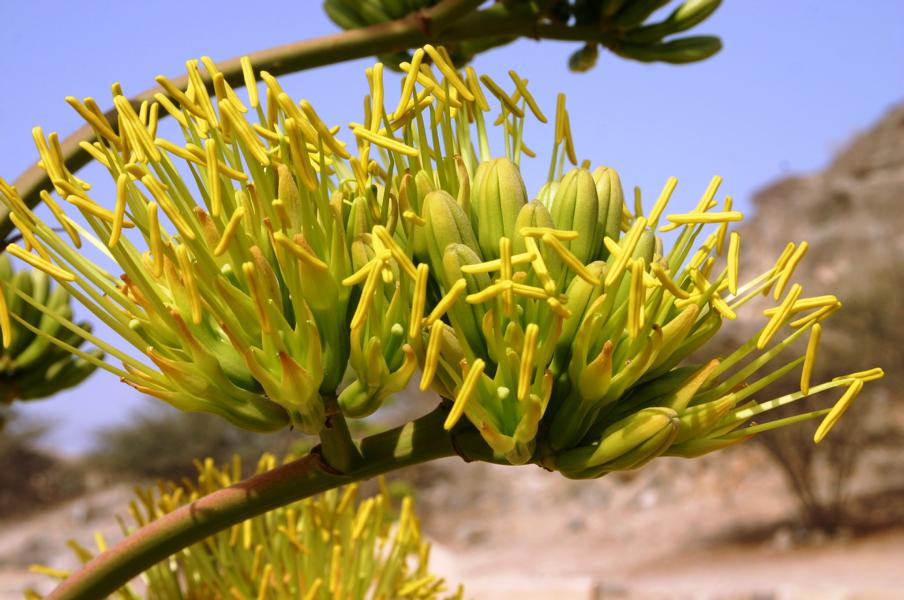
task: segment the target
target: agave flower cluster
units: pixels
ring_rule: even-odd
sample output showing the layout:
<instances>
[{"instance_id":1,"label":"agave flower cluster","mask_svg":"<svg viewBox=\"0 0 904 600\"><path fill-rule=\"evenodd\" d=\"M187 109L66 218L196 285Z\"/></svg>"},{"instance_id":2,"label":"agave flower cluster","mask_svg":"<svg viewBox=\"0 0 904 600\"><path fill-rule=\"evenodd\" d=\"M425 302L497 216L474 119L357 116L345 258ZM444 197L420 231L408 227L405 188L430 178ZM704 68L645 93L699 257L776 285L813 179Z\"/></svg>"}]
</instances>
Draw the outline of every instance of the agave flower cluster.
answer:
<instances>
[{"instance_id":1,"label":"agave flower cluster","mask_svg":"<svg viewBox=\"0 0 904 600\"><path fill-rule=\"evenodd\" d=\"M249 98L241 100L210 60L191 61L187 90L158 79L167 92L135 109L114 85L118 128L105 119L92 99L68 101L96 131L99 141L84 146L116 181L116 200L104 206L62 162L57 137L34 130L41 161L62 201L43 195L69 241L27 209L11 185L0 184L0 199L10 207L30 249L13 246L9 252L50 275L149 360L139 361L100 339L90 339L124 366L102 365L136 388L186 410L215 412L241 427L271 431L291 424L308 434L322 431L333 397L346 418L367 417L408 384L420 369L420 388L436 390L448 404L447 430L475 427L500 459L516 464L532 461L571 477L596 477L612 470L635 468L660 455L695 456L736 443L766 429L825 415L817 437L824 435L876 370L809 385L822 320L841 305L834 296L806 297L790 279L807 246L790 244L773 267L742 284L739 278L740 237L728 227L743 216L717 195L721 178L715 177L690 213L665 213L677 181L672 177L646 214L638 201L629 209L616 171L577 162L563 95L556 106L548 182L531 198L520 175L522 159L535 156L521 135L527 118L548 122L523 79L510 71L510 86L453 66L443 50L427 46L399 67L406 73L398 101L386 105L381 63L366 71L370 90L362 123L349 124L354 142L347 146L307 101L295 102L272 76L244 64ZM777 301L757 335L726 356L697 364L686 364L748 301L771 292ZM761 413L833 387L846 389L836 406L762 424ZM87 239L116 261L123 274L116 278L82 256L77 248ZM800 368L800 392L761 400L762 388ZM176 119L186 139L174 142L155 135L161 109ZM780 358L803 335L811 340L804 356ZM499 131L505 152L491 153L492 132ZM656 232L675 230L675 241L668 250ZM88 227L79 227L63 208L78 210Z\"/></svg>"},{"instance_id":2,"label":"agave flower cluster","mask_svg":"<svg viewBox=\"0 0 904 600\"><path fill-rule=\"evenodd\" d=\"M405 495L398 510L387 488L382 485L379 494L362 499L357 485L353 484L275 509L266 515L247 520L194 545L149 569L142 577L145 588L141 597L127 585L116 594L126 599L164 600L174 598L287 598L310 600L341 598L356 600L395 598L459 600L464 597L462 586L450 593L445 580L429 572L430 545L424 538L412 499ZM242 480L242 463L236 456L231 465L217 467L211 459L195 462L199 472L196 482L186 479L180 484L161 481L154 487L138 488L128 511L136 528L155 521L184 505ZM83 564L93 558L96 553L71 539L68 544ZM278 465L274 455L265 454L258 462L256 473L265 473ZM31 569L61 580L69 576L68 571L37 565ZM106 550L106 539L99 533L95 535L98 553ZM42 598L34 591L25 594L29 600Z\"/></svg>"}]
</instances>

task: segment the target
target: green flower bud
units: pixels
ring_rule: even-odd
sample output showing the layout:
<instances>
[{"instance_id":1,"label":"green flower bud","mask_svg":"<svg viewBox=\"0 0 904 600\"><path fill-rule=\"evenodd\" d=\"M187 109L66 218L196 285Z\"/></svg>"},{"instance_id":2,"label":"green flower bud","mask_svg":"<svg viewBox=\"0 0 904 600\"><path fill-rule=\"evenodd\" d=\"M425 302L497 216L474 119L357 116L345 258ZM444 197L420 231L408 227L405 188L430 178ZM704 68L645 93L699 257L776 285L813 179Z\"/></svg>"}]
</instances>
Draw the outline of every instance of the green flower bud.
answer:
<instances>
[{"instance_id":1,"label":"green flower bud","mask_svg":"<svg viewBox=\"0 0 904 600\"><path fill-rule=\"evenodd\" d=\"M478 167L473 186L471 198L472 211L476 218L478 231L478 242L484 258L490 259L499 258L499 241L501 237L514 238L517 218L521 209L527 202L527 192L517 166L506 158L500 158L482 164Z\"/></svg>"},{"instance_id":2,"label":"green flower bud","mask_svg":"<svg viewBox=\"0 0 904 600\"><path fill-rule=\"evenodd\" d=\"M562 180L553 200L551 215L556 227L565 230L573 230L578 232L578 238L570 242L569 249L582 263L588 263L595 257L602 239L598 234L598 220L599 202L594 179L588 170L572 169Z\"/></svg>"},{"instance_id":3,"label":"green flower bud","mask_svg":"<svg viewBox=\"0 0 904 600\"><path fill-rule=\"evenodd\" d=\"M476 257L474 262L481 262L479 246L468 217L452 196L442 190L428 193L424 200L423 217L426 222L424 226L427 251L431 268L435 271L442 273L443 257L449 244L461 244L471 249Z\"/></svg>"},{"instance_id":4,"label":"green flower bud","mask_svg":"<svg viewBox=\"0 0 904 600\"><path fill-rule=\"evenodd\" d=\"M599 167L592 172L599 202L598 217L598 230L604 236L616 241L620 240L621 230L622 208L624 204L624 198L623 191L619 176L615 170L608 167ZM600 256L604 259L609 253L605 246L601 245Z\"/></svg>"}]
</instances>

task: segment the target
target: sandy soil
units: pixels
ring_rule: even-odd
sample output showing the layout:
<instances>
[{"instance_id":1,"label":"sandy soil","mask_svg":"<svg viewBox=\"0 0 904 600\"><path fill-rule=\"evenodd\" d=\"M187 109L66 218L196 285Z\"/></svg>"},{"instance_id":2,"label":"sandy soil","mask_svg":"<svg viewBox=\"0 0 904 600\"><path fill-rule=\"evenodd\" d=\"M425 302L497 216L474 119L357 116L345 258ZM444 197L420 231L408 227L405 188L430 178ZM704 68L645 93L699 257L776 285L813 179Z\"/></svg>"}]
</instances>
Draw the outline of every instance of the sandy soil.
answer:
<instances>
[{"instance_id":1,"label":"sandy soil","mask_svg":"<svg viewBox=\"0 0 904 600\"><path fill-rule=\"evenodd\" d=\"M508 468L445 461L404 474L414 480L420 514L427 534L435 541L432 568L453 583L462 582L474 600L532 599L595 600L602 598L799 600L810 599L904 599L904 527L879 532L866 537L813 538L801 544L798 532L785 525L757 541L739 541L737 531L769 527L793 517L793 503L776 472L764 465L756 450L747 448L695 461L661 459L640 472L588 482L572 482L534 467ZM19 598L27 585L46 592L53 585L44 577L28 573L28 565L36 561L70 569L74 562L64 540L71 537L91 546L93 531L101 530L108 539L117 539L118 527L110 514L121 513L131 494L128 486L120 486L63 505L28 519L0 523L0 599Z\"/></svg>"}]
</instances>

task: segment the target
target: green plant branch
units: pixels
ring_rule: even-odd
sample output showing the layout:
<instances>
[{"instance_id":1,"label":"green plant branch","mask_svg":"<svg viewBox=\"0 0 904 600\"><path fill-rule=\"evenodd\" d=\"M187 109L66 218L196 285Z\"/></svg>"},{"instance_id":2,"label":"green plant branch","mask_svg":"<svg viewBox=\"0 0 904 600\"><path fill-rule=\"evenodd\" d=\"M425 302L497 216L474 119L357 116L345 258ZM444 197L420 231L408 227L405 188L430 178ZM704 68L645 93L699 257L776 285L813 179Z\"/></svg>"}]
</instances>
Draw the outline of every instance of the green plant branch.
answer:
<instances>
[{"instance_id":1,"label":"green plant branch","mask_svg":"<svg viewBox=\"0 0 904 600\"><path fill-rule=\"evenodd\" d=\"M430 413L400 427L365 438L358 444L362 459L357 467L342 475L324 467L319 447L304 457L199 499L140 529L89 562L63 582L48 596L48 600L79 600L104 598L153 565L174 553L219 531L275 508L351 482L365 479L404 467L458 454L469 460L495 460L491 452L473 427L454 437L443 429L447 408L439 407Z\"/></svg>"},{"instance_id":2,"label":"green plant branch","mask_svg":"<svg viewBox=\"0 0 904 600\"><path fill-rule=\"evenodd\" d=\"M321 453L326 466L340 473L348 472L361 463L361 454L352 437L346 420L340 409L335 395L322 395L327 417L323 430L319 434L321 445Z\"/></svg>"}]
</instances>

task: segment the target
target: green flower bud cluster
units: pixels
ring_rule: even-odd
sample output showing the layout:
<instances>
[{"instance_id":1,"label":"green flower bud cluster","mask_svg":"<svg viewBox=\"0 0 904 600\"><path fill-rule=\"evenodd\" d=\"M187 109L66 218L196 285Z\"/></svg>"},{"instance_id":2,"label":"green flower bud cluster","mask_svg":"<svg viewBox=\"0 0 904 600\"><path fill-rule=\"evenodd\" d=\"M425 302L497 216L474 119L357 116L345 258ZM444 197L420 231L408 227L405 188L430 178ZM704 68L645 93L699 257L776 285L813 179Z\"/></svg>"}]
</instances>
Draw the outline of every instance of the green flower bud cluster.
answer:
<instances>
[{"instance_id":1,"label":"green flower bud cluster","mask_svg":"<svg viewBox=\"0 0 904 600\"><path fill-rule=\"evenodd\" d=\"M568 59L569 70L586 73L596 65L601 44L623 58L645 62L689 63L707 59L722 49L720 38L713 36L673 37L694 27L712 15L721 4L721 0L686 0L678 5L661 21L651 22L652 15L669 4L669 0L508 0L473 12L468 27L479 28L481 16L503 16L511 22L526 18L537 23L569 26L575 30L567 39L583 39L587 42ZM328 16L338 26L346 30L367 27L417 14L437 4L439 0L324 0L323 5ZM513 42L518 35L491 35L484 38L455 42L447 45L453 64L460 66L470 61L481 52ZM407 51L378 57L394 66L398 62L412 60Z\"/></svg>"},{"instance_id":2,"label":"green flower bud cluster","mask_svg":"<svg viewBox=\"0 0 904 600\"><path fill-rule=\"evenodd\" d=\"M826 417L816 436L821 439L877 369L810 386L822 320L841 306L835 296L802 297L802 288L790 280L808 245L790 244L774 266L744 283L739 282L740 237L728 227L742 218L729 197L717 199L721 178L715 177L691 212L664 214L678 181L672 177L646 213L638 193L629 210L616 170L577 162L564 95L558 99L548 180L534 199L521 179L521 161L535 155L521 135L527 118L548 122L523 79L511 70L512 92L486 75L457 70L443 49L426 46L399 67L406 74L396 108L384 104L383 64L367 70L370 93L362 123L349 123L355 146L343 144L308 102L294 102L266 72L266 98L258 98L255 74L246 62L247 108L208 59L202 59L215 92L210 98L197 62L188 62L190 86L184 91L159 78L167 93L135 112L114 87L119 132L91 108L94 101L69 101L98 133L99 141L86 147L117 181L116 205L104 208L88 195L88 185L67 171L57 155L55 137L35 131L42 163L64 205L45 193L45 201L70 238L69 242L25 207L13 188L0 181L0 195L36 254L19 247L12 251L79 291L79 300L149 359L144 362L89 336L124 367L105 366L131 385L183 409L214 412L243 427L264 430L293 425L308 433L321 433L334 409L353 419L370 415L421 371L420 388L435 390L448 405L447 431L478 431L500 462L535 463L578 479L636 467L660 455L695 456L742 441L760 431L807 419ZM705 343L753 299L772 292L777 303L759 333L727 356L694 365L686 361L705 354ZM833 387L847 389L836 406L764 423L760 414ZM112 258L124 274L118 279L73 250L84 238ZM799 368L800 392L764 401L759 395L764 388ZM169 111L184 129L180 144L156 137L156 114ZM804 356L781 358L806 333L811 341ZM504 153L490 151L490 123L501 128ZM77 229L61 205L76 207L86 225ZM670 249L657 234L676 230Z\"/></svg>"},{"instance_id":3,"label":"green flower bud cluster","mask_svg":"<svg viewBox=\"0 0 904 600\"><path fill-rule=\"evenodd\" d=\"M446 581L429 571L430 544L424 539L411 497L404 495L397 510L385 484L375 496L361 499L358 485L352 484L273 510L261 516L243 522L187 548L142 574L146 585L141 596L153 600L167 600L173 598L297 598L307 600L405 598L427 600L464 598L462 586L450 593ZM138 528L202 497L242 480L242 466L237 456L232 465L217 467L211 459L195 462L200 474L196 481L161 482L156 486L138 490L128 512ZM93 558L96 552L71 539L69 545L83 564ZM69 572L36 564L31 570L59 579L68 578ZM272 469L278 464L272 455L264 455L257 464L257 475ZM117 593L124 598L139 598L137 592L127 585ZM99 533L95 537L98 553L107 549L105 539ZM31 590L25 597L36 599L42 596Z\"/></svg>"},{"instance_id":4,"label":"green flower bud cluster","mask_svg":"<svg viewBox=\"0 0 904 600\"><path fill-rule=\"evenodd\" d=\"M32 400L48 397L79 384L94 372L96 367L92 362L72 354L70 350L76 350L85 342L82 332L91 332L91 325L84 322L72 323L73 314L69 294L64 286L51 284L51 277L43 271L28 269L14 270L12 263L6 255L0 255L0 318L2 322L3 343L0 347L0 405L7 405L16 400ZM99 350L89 350L88 354L99 361L103 355Z\"/></svg>"}]
</instances>

